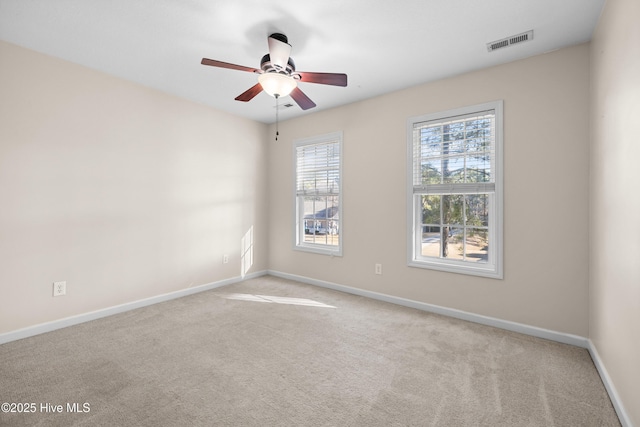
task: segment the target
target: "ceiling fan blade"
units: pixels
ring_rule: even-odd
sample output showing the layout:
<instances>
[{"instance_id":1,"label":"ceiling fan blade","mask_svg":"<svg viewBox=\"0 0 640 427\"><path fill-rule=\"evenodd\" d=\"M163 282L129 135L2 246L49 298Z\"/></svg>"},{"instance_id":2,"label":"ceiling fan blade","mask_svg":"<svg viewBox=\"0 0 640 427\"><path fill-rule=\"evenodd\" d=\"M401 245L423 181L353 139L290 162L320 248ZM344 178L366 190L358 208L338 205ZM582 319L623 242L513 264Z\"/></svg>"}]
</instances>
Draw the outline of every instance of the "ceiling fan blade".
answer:
<instances>
[{"instance_id":1,"label":"ceiling fan blade","mask_svg":"<svg viewBox=\"0 0 640 427\"><path fill-rule=\"evenodd\" d=\"M235 100L244 102L248 102L261 92L263 91L263 89L260 83L258 83L240 95L235 98Z\"/></svg>"},{"instance_id":2,"label":"ceiling fan blade","mask_svg":"<svg viewBox=\"0 0 640 427\"><path fill-rule=\"evenodd\" d=\"M299 106L302 110L306 110L315 107L316 105L308 96L297 87L289 94Z\"/></svg>"},{"instance_id":3,"label":"ceiling fan blade","mask_svg":"<svg viewBox=\"0 0 640 427\"><path fill-rule=\"evenodd\" d=\"M230 69L250 72L259 73L262 71L254 68L233 64L206 58L203 58L201 62L202 65L212 66L217 67Z\"/></svg>"},{"instance_id":4,"label":"ceiling fan blade","mask_svg":"<svg viewBox=\"0 0 640 427\"><path fill-rule=\"evenodd\" d=\"M347 75L340 73L329 73L307 72L297 72L300 76L300 81L304 82L338 86L347 87Z\"/></svg>"},{"instance_id":5,"label":"ceiling fan blade","mask_svg":"<svg viewBox=\"0 0 640 427\"><path fill-rule=\"evenodd\" d=\"M269 36L268 39L269 52L271 63L277 70L285 70L290 56L291 49L291 45L288 44L288 40L286 36L278 33L274 33Z\"/></svg>"}]
</instances>

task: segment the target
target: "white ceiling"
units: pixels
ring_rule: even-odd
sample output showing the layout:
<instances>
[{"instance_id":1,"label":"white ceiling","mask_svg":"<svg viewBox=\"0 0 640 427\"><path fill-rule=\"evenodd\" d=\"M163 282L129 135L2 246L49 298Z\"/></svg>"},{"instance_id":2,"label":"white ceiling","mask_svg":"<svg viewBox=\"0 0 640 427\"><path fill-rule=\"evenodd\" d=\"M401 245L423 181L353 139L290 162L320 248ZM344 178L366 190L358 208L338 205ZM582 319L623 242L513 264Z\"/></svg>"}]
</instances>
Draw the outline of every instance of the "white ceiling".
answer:
<instances>
[{"instance_id":1,"label":"white ceiling","mask_svg":"<svg viewBox=\"0 0 640 427\"><path fill-rule=\"evenodd\" d=\"M247 104L233 99L257 82L257 74L200 65L203 57L259 68L261 57L268 52L267 37L274 32L285 33L293 47L291 55L299 71L348 73L348 88L302 83L298 85L318 106L305 112L297 106L280 110L280 120L346 104L453 75L531 56L590 40L605 0L325 0L321 1L251 0L0 0L0 39L245 117L267 123L275 121L274 99L263 92ZM488 53L486 43L534 29L533 41ZM283 98L280 103L292 102L290 98Z\"/></svg>"}]
</instances>

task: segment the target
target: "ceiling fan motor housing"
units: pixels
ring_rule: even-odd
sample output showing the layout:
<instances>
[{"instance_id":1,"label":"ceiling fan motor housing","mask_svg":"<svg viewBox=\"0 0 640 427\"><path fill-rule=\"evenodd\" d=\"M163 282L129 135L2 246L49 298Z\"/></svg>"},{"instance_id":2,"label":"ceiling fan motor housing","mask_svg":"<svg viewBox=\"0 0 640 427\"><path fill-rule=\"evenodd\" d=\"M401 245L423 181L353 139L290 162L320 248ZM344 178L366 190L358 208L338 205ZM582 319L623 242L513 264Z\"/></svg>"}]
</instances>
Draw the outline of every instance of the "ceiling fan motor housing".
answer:
<instances>
[{"instance_id":1,"label":"ceiling fan motor housing","mask_svg":"<svg viewBox=\"0 0 640 427\"><path fill-rule=\"evenodd\" d=\"M287 75L291 76L295 71L295 63L293 59L289 57L286 69L284 70L279 70L274 67L271 62L270 55L265 53L261 60L261 69L266 73L272 72L276 72Z\"/></svg>"}]
</instances>

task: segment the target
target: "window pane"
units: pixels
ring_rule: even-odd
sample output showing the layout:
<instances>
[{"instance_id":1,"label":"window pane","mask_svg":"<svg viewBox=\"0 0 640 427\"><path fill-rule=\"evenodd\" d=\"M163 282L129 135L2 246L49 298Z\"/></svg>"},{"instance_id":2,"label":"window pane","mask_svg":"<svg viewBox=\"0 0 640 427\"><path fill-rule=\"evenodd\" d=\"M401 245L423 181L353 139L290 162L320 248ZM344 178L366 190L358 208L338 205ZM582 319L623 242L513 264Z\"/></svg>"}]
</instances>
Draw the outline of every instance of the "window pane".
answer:
<instances>
[{"instance_id":1,"label":"window pane","mask_svg":"<svg viewBox=\"0 0 640 427\"><path fill-rule=\"evenodd\" d=\"M425 257L440 257L441 227L435 226L423 226L422 231L422 236L420 244L421 248L421 255Z\"/></svg>"},{"instance_id":2,"label":"window pane","mask_svg":"<svg viewBox=\"0 0 640 427\"><path fill-rule=\"evenodd\" d=\"M451 139L446 139L443 143L443 153L448 154L460 154L465 152L465 148L464 139L454 139L452 136ZM462 134L459 134L460 138L462 138Z\"/></svg>"},{"instance_id":3,"label":"window pane","mask_svg":"<svg viewBox=\"0 0 640 427\"><path fill-rule=\"evenodd\" d=\"M463 156L448 156L443 158L442 163L442 167L443 183L455 183L464 182L464 176L465 164Z\"/></svg>"},{"instance_id":4,"label":"window pane","mask_svg":"<svg viewBox=\"0 0 640 427\"><path fill-rule=\"evenodd\" d=\"M304 224L304 242L318 244L336 246L339 244L339 227L338 200L338 196L330 196L326 197L303 197L298 199L304 199L304 214L303 218Z\"/></svg>"},{"instance_id":5,"label":"window pane","mask_svg":"<svg viewBox=\"0 0 640 427\"><path fill-rule=\"evenodd\" d=\"M442 135L441 126L425 128L420 129L420 138L421 156L424 157L440 156L442 151Z\"/></svg>"},{"instance_id":6,"label":"window pane","mask_svg":"<svg viewBox=\"0 0 640 427\"><path fill-rule=\"evenodd\" d=\"M465 128L463 122L455 122L443 126L444 135L443 136L443 140L448 142L450 152L456 152L460 153L464 152L465 147L464 146L465 133L464 132Z\"/></svg>"},{"instance_id":7,"label":"window pane","mask_svg":"<svg viewBox=\"0 0 640 427\"><path fill-rule=\"evenodd\" d=\"M442 223L444 226L449 225L463 225L463 211L464 195L441 195L442 201L442 214L443 216Z\"/></svg>"},{"instance_id":8,"label":"window pane","mask_svg":"<svg viewBox=\"0 0 640 427\"><path fill-rule=\"evenodd\" d=\"M484 137L490 133L492 121L491 117L481 117L483 118L474 119L466 121L466 137L471 138Z\"/></svg>"},{"instance_id":9,"label":"window pane","mask_svg":"<svg viewBox=\"0 0 640 427\"><path fill-rule=\"evenodd\" d=\"M464 260L464 247L463 243L464 237L464 229L461 227L450 227L448 230L448 235L443 235L442 245L443 249L442 258Z\"/></svg>"},{"instance_id":10,"label":"window pane","mask_svg":"<svg viewBox=\"0 0 640 427\"><path fill-rule=\"evenodd\" d=\"M316 223L315 218L316 204L315 206L316 198L312 197L299 197L298 200L302 201L303 207L303 215L304 237L304 242L313 242L313 236L315 232Z\"/></svg>"},{"instance_id":11,"label":"window pane","mask_svg":"<svg viewBox=\"0 0 640 427\"><path fill-rule=\"evenodd\" d=\"M491 171L491 165L489 156L478 156L474 155L466 158L466 182L492 182Z\"/></svg>"},{"instance_id":12,"label":"window pane","mask_svg":"<svg viewBox=\"0 0 640 427\"><path fill-rule=\"evenodd\" d=\"M339 197L335 196L328 196L327 199L327 244L332 245L338 245L339 243L340 223L339 210Z\"/></svg>"},{"instance_id":13,"label":"window pane","mask_svg":"<svg viewBox=\"0 0 640 427\"><path fill-rule=\"evenodd\" d=\"M424 225L441 225L441 214L440 205L441 197L437 196L421 195L420 199L422 211L422 218L421 223Z\"/></svg>"},{"instance_id":14,"label":"window pane","mask_svg":"<svg viewBox=\"0 0 640 427\"><path fill-rule=\"evenodd\" d=\"M479 138L469 137L467 140L467 152L476 154L488 153L491 151L491 139L489 133L486 137L477 137Z\"/></svg>"},{"instance_id":15,"label":"window pane","mask_svg":"<svg viewBox=\"0 0 640 427\"><path fill-rule=\"evenodd\" d=\"M477 194L473 195L466 195L465 198L466 226L477 226L488 227L489 223L489 199L488 194Z\"/></svg>"},{"instance_id":16,"label":"window pane","mask_svg":"<svg viewBox=\"0 0 640 427\"><path fill-rule=\"evenodd\" d=\"M488 238L488 231L485 229L468 228L465 247L466 247L466 261L484 263L488 262L488 249L489 245Z\"/></svg>"},{"instance_id":17,"label":"window pane","mask_svg":"<svg viewBox=\"0 0 640 427\"><path fill-rule=\"evenodd\" d=\"M441 183L441 159L433 160L428 160L424 159L421 164L421 178L420 183L424 185L425 184L437 184Z\"/></svg>"}]
</instances>

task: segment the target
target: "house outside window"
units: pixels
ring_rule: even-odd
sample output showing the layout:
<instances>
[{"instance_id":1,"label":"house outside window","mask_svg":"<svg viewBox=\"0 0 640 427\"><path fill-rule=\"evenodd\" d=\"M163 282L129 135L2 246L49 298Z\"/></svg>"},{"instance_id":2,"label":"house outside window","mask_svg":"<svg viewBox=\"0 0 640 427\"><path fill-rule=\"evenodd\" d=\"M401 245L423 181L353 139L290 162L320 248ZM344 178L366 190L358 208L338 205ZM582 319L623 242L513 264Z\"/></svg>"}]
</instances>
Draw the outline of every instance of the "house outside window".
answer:
<instances>
[{"instance_id":1,"label":"house outside window","mask_svg":"<svg viewBox=\"0 0 640 427\"><path fill-rule=\"evenodd\" d=\"M489 103L412 118L408 122L408 167L407 211L408 221L408 266L497 278L503 277L502 254L502 109L502 100Z\"/></svg>"},{"instance_id":2,"label":"house outside window","mask_svg":"<svg viewBox=\"0 0 640 427\"><path fill-rule=\"evenodd\" d=\"M335 255L342 255L342 199L341 195L342 175L342 131L329 134L294 141L294 155L296 184L295 189L295 249L322 254Z\"/></svg>"}]
</instances>

